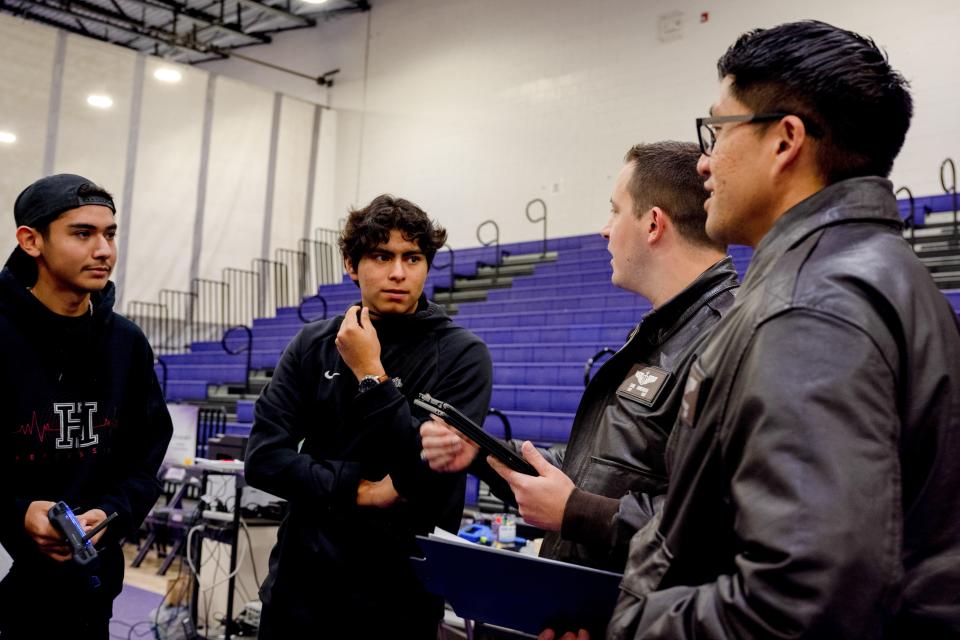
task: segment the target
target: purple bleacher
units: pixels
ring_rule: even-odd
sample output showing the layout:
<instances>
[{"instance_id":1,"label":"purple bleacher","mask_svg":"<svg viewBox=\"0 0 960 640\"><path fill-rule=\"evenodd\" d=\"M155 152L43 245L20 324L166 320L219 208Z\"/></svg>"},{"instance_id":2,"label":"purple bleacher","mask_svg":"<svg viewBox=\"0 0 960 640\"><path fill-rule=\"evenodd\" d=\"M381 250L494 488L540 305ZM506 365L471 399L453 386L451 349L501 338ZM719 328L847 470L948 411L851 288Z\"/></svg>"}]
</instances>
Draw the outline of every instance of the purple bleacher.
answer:
<instances>
[{"instance_id":1,"label":"purple bleacher","mask_svg":"<svg viewBox=\"0 0 960 640\"><path fill-rule=\"evenodd\" d=\"M465 505L474 506L478 504L479 498L479 479L475 476L468 473L466 481L465 499L464 501Z\"/></svg>"},{"instance_id":2,"label":"purple bleacher","mask_svg":"<svg viewBox=\"0 0 960 640\"><path fill-rule=\"evenodd\" d=\"M589 309L566 309L546 311L519 311L511 312L458 314L456 318L458 324L472 330L491 327L518 327L590 324L626 324L635 325L650 307L606 309L599 308ZM485 308L481 305L480 310Z\"/></svg>"},{"instance_id":3,"label":"purple bleacher","mask_svg":"<svg viewBox=\"0 0 960 640\"><path fill-rule=\"evenodd\" d=\"M203 342L193 342L191 345L191 353L206 352L211 352L224 353L220 342L205 341ZM161 356L165 359L172 357L170 355Z\"/></svg>"},{"instance_id":4,"label":"purple bleacher","mask_svg":"<svg viewBox=\"0 0 960 640\"><path fill-rule=\"evenodd\" d=\"M531 298L545 296L565 297L583 295L587 290L591 293L620 294L624 298L636 298L636 294L632 295L617 288L608 281L597 281L587 285L581 284L559 284L549 287L536 288L533 292L530 288L518 287L515 283L514 287L492 290L487 294L487 300L491 302L518 301L524 301Z\"/></svg>"},{"instance_id":5,"label":"purple bleacher","mask_svg":"<svg viewBox=\"0 0 960 640\"><path fill-rule=\"evenodd\" d=\"M489 300L490 296L500 292L492 291L485 302L467 302L458 304L459 310L457 316L458 322L466 316L485 314L496 314L541 311L567 311L605 309L635 309L639 312L651 309L649 302L639 296L617 289L602 293L551 295L549 291L530 293L520 301L506 298Z\"/></svg>"},{"instance_id":6,"label":"purple bleacher","mask_svg":"<svg viewBox=\"0 0 960 640\"><path fill-rule=\"evenodd\" d=\"M253 417L254 401L250 400L238 400L236 414L237 418L237 422L246 423L253 423Z\"/></svg>"},{"instance_id":7,"label":"purple bleacher","mask_svg":"<svg viewBox=\"0 0 960 640\"><path fill-rule=\"evenodd\" d=\"M629 324L608 324L532 327L473 328L472 331L489 345L498 345L553 342L576 342L599 341L605 343L615 343L622 344L636 323Z\"/></svg>"},{"instance_id":8,"label":"purple bleacher","mask_svg":"<svg viewBox=\"0 0 960 640\"><path fill-rule=\"evenodd\" d=\"M953 211L954 207L953 194L945 193L937 195L916 197L914 202L915 208L916 223L920 225L924 224L927 209L931 213ZM906 219L910 213L909 198L904 198L897 201L899 211L902 218Z\"/></svg>"},{"instance_id":9,"label":"purple bleacher","mask_svg":"<svg viewBox=\"0 0 960 640\"><path fill-rule=\"evenodd\" d=\"M168 379L166 389L166 401L173 402L192 400L203 400L207 398L208 394L208 382L205 380L172 380ZM158 377L163 374L158 373Z\"/></svg>"},{"instance_id":10,"label":"purple bleacher","mask_svg":"<svg viewBox=\"0 0 960 640\"><path fill-rule=\"evenodd\" d=\"M648 301L610 285L610 260L605 240L597 235L550 239L547 250L559 252L555 261L535 264L533 275L512 277L513 288L489 291L487 302L458 302L458 321L488 342L494 362L494 406L508 414L515 437L543 443L565 441L583 389L583 363L603 347L620 347L631 329L651 309ZM219 342L199 342L192 345L191 353L165 357L169 399L203 399L208 384L243 383L247 354L225 354ZM304 327L296 306L278 309L274 318L257 318L253 323L252 365L254 369L273 369L286 345ZM346 276L341 283L320 286L318 291L327 303L327 316L334 317L359 300L359 290ZM476 274L479 262L492 263L496 257L493 246L456 250L455 269L457 276ZM247 433L252 424L254 401L240 400L235 421L228 424L227 432ZM543 244L536 241L501 245L502 255L540 253ZM440 268L428 277L427 296L432 296L434 286L446 286L451 273ZM324 310L321 301L307 299L302 310L307 318L319 318ZM231 348L240 349L247 339L240 331L227 337ZM486 423L494 434L503 433L498 419ZM443 268L450 259L441 251L436 264Z\"/></svg>"},{"instance_id":11,"label":"purple bleacher","mask_svg":"<svg viewBox=\"0 0 960 640\"><path fill-rule=\"evenodd\" d=\"M574 415L573 413L554 413L539 411L504 411L510 422L513 438L519 440L530 440L541 443L567 442ZM495 416L488 416L483 426L487 432L502 438L504 434L502 422Z\"/></svg>"},{"instance_id":12,"label":"purple bleacher","mask_svg":"<svg viewBox=\"0 0 960 640\"><path fill-rule=\"evenodd\" d=\"M583 386L533 385L500 385L494 384L491 405L505 412L521 410L552 413L575 413L582 394Z\"/></svg>"},{"instance_id":13,"label":"purple bleacher","mask_svg":"<svg viewBox=\"0 0 960 640\"><path fill-rule=\"evenodd\" d=\"M167 365L167 382L179 380L203 380L210 384L242 383L245 375L245 362L223 365L197 363L178 365Z\"/></svg>"},{"instance_id":14,"label":"purple bleacher","mask_svg":"<svg viewBox=\"0 0 960 640\"><path fill-rule=\"evenodd\" d=\"M254 349L252 354L251 363L252 369L273 369L279 361L283 349Z\"/></svg>"},{"instance_id":15,"label":"purple bleacher","mask_svg":"<svg viewBox=\"0 0 960 640\"><path fill-rule=\"evenodd\" d=\"M583 385L584 371L584 363L554 362L541 363L527 362L508 363L500 362L493 365L494 384L503 385L553 385L572 386Z\"/></svg>"},{"instance_id":16,"label":"purple bleacher","mask_svg":"<svg viewBox=\"0 0 960 640\"><path fill-rule=\"evenodd\" d=\"M590 270L579 270L568 273L545 275L519 276L513 278L513 290L525 290L531 288L541 288L575 284L590 286L600 285L604 287L612 287L610 280L613 271L608 267Z\"/></svg>"},{"instance_id":17,"label":"purple bleacher","mask_svg":"<svg viewBox=\"0 0 960 640\"><path fill-rule=\"evenodd\" d=\"M944 293L955 312L960 313L960 289L955 289L951 290L945 290Z\"/></svg>"},{"instance_id":18,"label":"purple bleacher","mask_svg":"<svg viewBox=\"0 0 960 640\"><path fill-rule=\"evenodd\" d=\"M494 364L493 406L507 414L515 439L527 439L543 444L566 441L583 389L584 363L602 348L620 348L631 330L652 307L646 299L612 286L610 260L605 239L596 234L549 239L548 250L558 252L556 260L534 265L534 275L511 276L511 288L489 290L486 301L458 302L457 322L478 334L488 343ZM207 384L242 381L247 354L234 356L224 353L219 342L194 342L190 354L163 356L168 368L167 396L171 400L190 400L206 398ZM304 326L294 306L278 309L275 317L254 320L252 366L256 369L273 369L286 345ZM360 299L357 286L345 276L343 282L319 287L332 318ZM458 276L477 274L478 262L493 263L496 252L492 246L456 250L455 269ZM237 420L228 424L227 432L247 434L252 425L254 401L242 400L237 403ZM450 275L446 250L437 255L436 269L427 277L428 298L435 287L447 287ZM539 240L500 246L503 255L536 254L543 249ZM750 247L732 246L728 250L741 277L745 273L753 253ZM307 318L319 318L324 308L318 300L307 300L303 306ZM484 426L491 434L503 436L502 424L497 417L488 417ZM917 211L930 202L934 211L942 210L944 195L918 201ZM944 292L954 310L960 313L960 289ZM235 349L246 339L240 334L229 340Z\"/></svg>"},{"instance_id":19,"label":"purple bleacher","mask_svg":"<svg viewBox=\"0 0 960 640\"><path fill-rule=\"evenodd\" d=\"M252 424L248 423L243 423L236 421L230 421L225 424L224 433L231 435L249 436Z\"/></svg>"},{"instance_id":20,"label":"purple bleacher","mask_svg":"<svg viewBox=\"0 0 960 640\"><path fill-rule=\"evenodd\" d=\"M217 349L202 349L188 353L180 354L170 354L162 356L163 361L167 364L168 368L179 365L198 364L208 364L213 365L220 364L243 363L242 356L229 354L223 351L219 346L220 343L212 343L217 345Z\"/></svg>"},{"instance_id":21,"label":"purple bleacher","mask_svg":"<svg viewBox=\"0 0 960 640\"><path fill-rule=\"evenodd\" d=\"M595 341L586 343L549 343L502 345L488 345L494 363L504 362L509 363L534 362L538 363L555 362L578 362L583 363L603 348L616 347L622 346L622 341L615 345Z\"/></svg>"}]
</instances>

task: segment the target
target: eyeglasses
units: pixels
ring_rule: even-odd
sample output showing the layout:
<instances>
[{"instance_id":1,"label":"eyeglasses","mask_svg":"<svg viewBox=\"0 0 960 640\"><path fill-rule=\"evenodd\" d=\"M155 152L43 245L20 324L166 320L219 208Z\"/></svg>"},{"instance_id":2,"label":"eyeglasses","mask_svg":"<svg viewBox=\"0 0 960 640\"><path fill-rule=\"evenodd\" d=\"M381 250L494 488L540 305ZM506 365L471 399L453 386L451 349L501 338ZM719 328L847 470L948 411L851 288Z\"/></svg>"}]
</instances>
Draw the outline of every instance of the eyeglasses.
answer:
<instances>
[{"instance_id":1,"label":"eyeglasses","mask_svg":"<svg viewBox=\"0 0 960 640\"><path fill-rule=\"evenodd\" d=\"M708 156L712 153L716 144L717 136L713 124L742 123L749 124L775 121L791 114L785 113L767 113L765 114L747 114L700 118L696 119L698 138L702 154Z\"/></svg>"}]
</instances>

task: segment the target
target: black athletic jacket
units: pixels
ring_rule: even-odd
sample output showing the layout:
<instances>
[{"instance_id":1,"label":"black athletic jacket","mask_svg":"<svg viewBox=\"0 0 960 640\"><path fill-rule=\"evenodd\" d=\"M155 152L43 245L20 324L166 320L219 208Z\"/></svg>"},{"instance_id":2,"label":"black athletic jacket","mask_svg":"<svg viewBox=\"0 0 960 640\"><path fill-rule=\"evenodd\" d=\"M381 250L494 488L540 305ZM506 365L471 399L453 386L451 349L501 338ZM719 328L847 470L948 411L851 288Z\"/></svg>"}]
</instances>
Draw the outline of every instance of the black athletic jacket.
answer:
<instances>
[{"instance_id":1,"label":"black athletic jacket","mask_svg":"<svg viewBox=\"0 0 960 640\"><path fill-rule=\"evenodd\" d=\"M877 177L838 182L801 202L779 219L758 247L734 307L724 317L688 378L687 393L674 436L687 443L668 450L670 484L663 511L632 540L619 604L608 630L609 638L858 638L960 638L960 337L954 312L900 233L900 220L890 183Z\"/></svg>"},{"instance_id":2,"label":"black athletic jacket","mask_svg":"<svg viewBox=\"0 0 960 640\"><path fill-rule=\"evenodd\" d=\"M577 410L568 444L542 452L546 458L570 477L576 486L565 507L560 533L548 532L543 542L540 556L620 572L624 569L629 542L633 534L649 520L666 489L665 447L681 404L684 379L696 353L724 313L732 306L739 281L729 256L708 269L682 291L643 318L620 349L598 369L585 390ZM500 498L513 501L508 485L487 466L484 460L477 460L470 470L482 476Z\"/></svg>"},{"instance_id":3,"label":"black athletic jacket","mask_svg":"<svg viewBox=\"0 0 960 640\"><path fill-rule=\"evenodd\" d=\"M0 274L0 441L0 541L14 556L13 573L0 584L0 629L4 619L37 610L39 594L53 594L46 610L55 614L59 597L71 597L60 610L91 598L108 603L122 589L123 562L118 539L139 526L160 493L156 476L172 433L171 421L153 369L153 354L142 332L131 322L113 312L114 283L92 296L93 315L71 318L56 315L40 303L26 288L26 275L7 267ZM33 500L64 501L77 513L94 508L119 515L101 542L100 588L90 595L85 588L88 581L72 562L60 564L39 553L23 526L26 508Z\"/></svg>"},{"instance_id":4,"label":"black athletic jacket","mask_svg":"<svg viewBox=\"0 0 960 640\"><path fill-rule=\"evenodd\" d=\"M428 534L436 525L456 533L463 509L464 474L437 474L420 460L419 426L429 415L410 404L423 391L452 404L481 424L488 409L492 386L492 367L488 349L476 336L453 323L438 306L422 298L417 313L373 320L381 345L381 360L391 379L358 396L358 382L339 355L334 341L343 316L307 325L288 346L255 407L255 420L247 450L246 473L248 483L289 501L289 513L281 527L270 560L270 574L260 591L265 610L287 630L337 628L354 620L361 628L374 629L378 623L400 636L408 622L426 619L436 621L442 614L442 601L426 595L408 565L415 534ZM388 509L360 508L355 505L359 479L379 480L389 473L405 502Z\"/></svg>"}]
</instances>

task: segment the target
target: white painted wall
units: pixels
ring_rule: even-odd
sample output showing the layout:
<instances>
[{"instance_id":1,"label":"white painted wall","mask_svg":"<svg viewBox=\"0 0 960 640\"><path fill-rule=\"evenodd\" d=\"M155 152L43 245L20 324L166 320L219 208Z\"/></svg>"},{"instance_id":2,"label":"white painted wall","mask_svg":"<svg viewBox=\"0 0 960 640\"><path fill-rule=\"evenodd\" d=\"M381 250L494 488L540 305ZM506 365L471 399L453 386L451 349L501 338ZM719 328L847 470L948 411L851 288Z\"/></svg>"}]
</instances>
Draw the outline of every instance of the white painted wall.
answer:
<instances>
[{"instance_id":1,"label":"white painted wall","mask_svg":"<svg viewBox=\"0 0 960 640\"><path fill-rule=\"evenodd\" d=\"M314 176L309 175L314 104L282 95L277 132L278 157L274 173L270 173L269 159L276 92L233 78L215 76L208 170L203 180L201 156L206 100L211 71L173 64L151 57L144 60L131 50L66 33L60 100L53 97L57 30L0 13L0 130L18 136L14 144L0 144L0 230L0 261L14 246L13 204L18 192L43 175L47 140L52 140L52 171L78 173L96 181L114 194L121 239L123 278L118 278L124 311L132 300L156 302L160 289L188 290L193 249L202 247L197 277L218 280L224 267L250 268L252 259L262 257L265 228L272 231L266 257L273 258L276 247L295 249L304 229L309 181L331 184L328 176L335 166L331 147L322 147L323 160ZM179 83L164 84L152 76L161 65L178 69L183 77ZM94 109L85 102L90 93L106 94L114 101L109 109ZM314 199L314 205L332 209L329 193ZM137 66L143 62L144 74L140 85L135 81ZM198 207L204 210L203 226L197 231ZM125 201L125 181L132 180L129 202ZM269 203L267 185L272 176L275 185ZM311 99L327 98L320 86ZM265 220L268 209L274 214L269 226ZM133 108L140 97L139 113Z\"/></svg>"},{"instance_id":2,"label":"white painted wall","mask_svg":"<svg viewBox=\"0 0 960 640\"><path fill-rule=\"evenodd\" d=\"M270 248L293 244L304 227L307 179L315 182L310 226L334 228L350 207L364 204L378 193L391 192L416 200L450 229L453 246L476 245L475 226L488 217L500 222L504 242L537 238L540 229L523 219L523 206L531 198L542 197L549 203L551 236L596 232L605 218L612 179L629 144L668 138L694 140L694 118L705 113L716 94L715 60L743 30L801 18L819 18L874 36L912 83L917 115L892 177L918 194L939 193L938 166L943 157L960 155L960 92L953 77L960 54L960 4L954 0L762 2L758 0L645 0L374 0L374 11L331 19L313 29L277 34L271 46L247 49L245 54L316 76L339 67L333 89L235 59L186 69L180 88L158 86L150 74L159 61L147 60L131 203L122 202L136 54L69 34L54 156L54 169L77 171L99 180L121 198L121 233L130 233L124 299L154 300L159 288L185 288L193 244L203 243L200 277L217 279L223 266L246 267L261 254L274 93L283 92ZM6 220L0 248L5 255L12 244L11 208L17 192L42 172L56 31L0 14L0 129L18 132L17 144L0 146L0 205ZM232 77L217 79L203 234L195 234L203 111L207 81L210 72ZM304 163L312 133L311 106L301 101L324 104L316 170L312 177ZM682 37L666 42L658 38L658 19L671 12L680 12ZM116 104L109 112L93 112L83 101L94 89L111 92Z\"/></svg>"},{"instance_id":3,"label":"white painted wall","mask_svg":"<svg viewBox=\"0 0 960 640\"><path fill-rule=\"evenodd\" d=\"M499 221L505 241L536 238L539 230L522 218L526 201L543 196L550 208L551 236L597 231L606 215L609 190L623 154L632 143L670 138L695 141L694 118L705 114L717 91L715 61L743 30L806 18L820 19L872 36L889 54L892 64L911 81L916 105L916 117L892 176L896 184L909 184L917 194L940 193L938 167L944 156L960 157L960 90L953 79L960 54L960 4L954 0L845 0L771 1L751 0L444 0L374 0L372 13L339 18L310 30L277 35L271 48L250 49L250 55L311 73L337 67L343 69L326 97L337 116L333 192L320 215L332 226L351 204L363 204L379 192L390 191L414 199L449 227L454 246L475 245L474 228L487 217ZM293 94L320 95L311 83L234 60L207 65L212 69ZM683 30L680 39L664 42L658 38L659 17L679 11Z\"/></svg>"}]
</instances>

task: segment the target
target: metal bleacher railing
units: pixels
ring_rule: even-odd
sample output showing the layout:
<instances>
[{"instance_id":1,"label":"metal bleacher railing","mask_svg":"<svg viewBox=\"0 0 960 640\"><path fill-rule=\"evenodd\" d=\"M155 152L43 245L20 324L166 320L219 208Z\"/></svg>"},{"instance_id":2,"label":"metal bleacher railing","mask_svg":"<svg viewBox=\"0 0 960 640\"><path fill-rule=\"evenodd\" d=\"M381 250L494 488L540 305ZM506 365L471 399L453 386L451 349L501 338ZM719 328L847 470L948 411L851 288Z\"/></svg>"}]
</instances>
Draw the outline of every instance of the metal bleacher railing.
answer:
<instances>
[{"instance_id":1,"label":"metal bleacher railing","mask_svg":"<svg viewBox=\"0 0 960 640\"><path fill-rule=\"evenodd\" d=\"M495 247L493 263L485 266L492 266L494 269L493 283L499 282L500 265L502 261L502 256L500 244L500 231L499 226L494 220L490 219L479 224L476 230L476 236L479 243L484 247L488 247L492 245ZM482 231L485 227L492 227L494 231L494 235L488 240L484 241L481 235Z\"/></svg>"},{"instance_id":2,"label":"metal bleacher railing","mask_svg":"<svg viewBox=\"0 0 960 640\"><path fill-rule=\"evenodd\" d=\"M548 236L547 225L547 221L548 217L547 206L544 200L537 198L527 203L525 210L525 217L532 223L543 222L543 240L541 256L544 257L548 254L547 247ZM542 206L542 214L538 219L531 216L531 207L538 203Z\"/></svg>"},{"instance_id":3,"label":"metal bleacher railing","mask_svg":"<svg viewBox=\"0 0 960 640\"><path fill-rule=\"evenodd\" d=\"M438 270L449 270L449 277L448 286L451 291L455 288L455 281L456 277L455 268L455 250L447 244L442 245L447 249L448 261L446 264L438 265L435 258L431 270L434 274Z\"/></svg>"},{"instance_id":4,"label":"metal bleacher railing","mask_svg":"<svg viewBox=\"0 0 960 640\"><path fill-rule=\"evenodd\" d=\"M953 159L948 157L939 164L939 179L943 194L915 197L910 187L902 186L896 190L901 217L905 228L904 235L921 261L929 270L934 280L941 289L950 290L960 288L960 202L958 202L956 165Z\"/></svg>"},{"instance_id":5,"label":"metal bleacher railing","mask_svg":"<svg viewBox=\"0 0 960 640\"><path fill-rule=\"evenodd\" d=\"M584 366L584 388L588 385L591 377L592 369L604 355L611 355L617 352L614 348L605 347L601 349L587 360Z\"/></svg>"},{"instance_id":6,"label":"metal bleacher railing","mask_svg":"<svg viewBox=\"0 0 960 640\"><path fill-rule=\"evenodd\" d=\"M293 298L290 288L291 280L286 264L278 261L261 258L254 258L251 262L251 269L259 275L257 282L259 288L258 295L259 306L257 312L258 317L270 317L275 314L277 308L283 306L290 306Z\"/></svg>"},{"instance_id":7,"label":"metal bleacher railing","mask_svg":"<svg viewBox=\"0 0 960 640\"><path fill-rule=\"evenodd\" d=\"M501 410L491 407L488 412L488 415L493 416L500 420L503 428L503 436L505 440L511 440L513 436L512 427L508 416Z\"/></svg>"},{"instance_id":8,"label":"metal bleacher railing","mask_svg":"<svg viewBox=\"0 0 960 640\"><path fill-rule=\"evenodd\" d=\"M253 339L253 333L250 327L243 325L236 325L223 333L220 343L223 351L231 355L235 355L246 354L246 359L244 381L244 393L250 393L250 374L252 367ZM237 348L231 347L232 341L228 339L237 331L243 331L246 338L245 344L241 343Z\"/></svg>"},{"instance_id":9,"label":"metal bleacher railing","mask_svg":"<svg viewBox=\"0 0 960 640\"><path fill-rule=\"evenodd\" d=\"M160 381L162 394L166 398L167 393L169 374L168 366L162 356L155 357L156 365L160 367L162 375Z\"/></svg>"},{"instance_id":10,"label":"metal bleacher railing","mask_svg":"<svg viewBox=\"0 0 960 640\"><path fill-rule=\"evenodd\" d=\"M940 177L941 185L947 195L951 195L951 206L953 214L953 233L955 236L958 232L958 211L956 166L954 162L951 158L947 158L941 163L940 172ZM947 172L949 171L950 178L948 187Z\"/></svg>"},{"instance_id":11,"label":"metal bleacher railing","mask_svg":"<svg viewBox=\"0 0 960 640\"><path fill-rule=\"evenodd\" d=\"M308 323L327 318L329 308L326 300L320 293L313 296L303 298L297 308L297 314L300 320L304 323ZM322 305L323 311L321 316L309 318L305 315L305 304L312 300L318 300Z\"/></svg>"},{"instance_id":12,"label":"metal bleacher railing","mask_svg":"<svg viewBox=\"0 0 960 640\"><path fill-rule=\"evenodd\" d=\"M240 325L251 326L255 317L274 317L278 308L297 305L303 297L316 292L320 285L341 282L342 270L337 243L338 232L330 229L319 228L314 230L314 238L301 238L296 249L278 248L273 259L253 258L250 269L223 268L221 280L194 278L188 291L165 289L160 291L157 302L133 300L127 304L127 315L144 331L156 354L161 355L188 353L195 342L219 342L228 328Z\"/></svg>"},{"instance_id":13,"label":"metal bleacher railing","mask_svg":"<svg viewBox=\"0 0 960 640\"><path fill-rule=\"evenodd\" d=\"M902 186L896 190L895 195L899 196L901 193L905 193L908 199L909 209L909 213L904 219L904 227L910 230L910 234L909 240L912 245L916 242L915 234L917 223L916 218L915 199L911 190L906 186Z\"/></svg>"}]
</instances>

